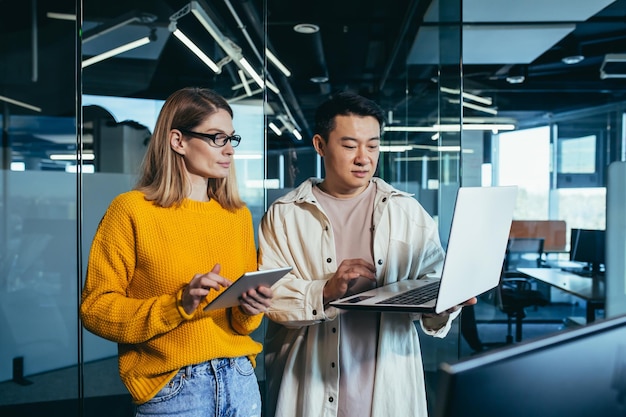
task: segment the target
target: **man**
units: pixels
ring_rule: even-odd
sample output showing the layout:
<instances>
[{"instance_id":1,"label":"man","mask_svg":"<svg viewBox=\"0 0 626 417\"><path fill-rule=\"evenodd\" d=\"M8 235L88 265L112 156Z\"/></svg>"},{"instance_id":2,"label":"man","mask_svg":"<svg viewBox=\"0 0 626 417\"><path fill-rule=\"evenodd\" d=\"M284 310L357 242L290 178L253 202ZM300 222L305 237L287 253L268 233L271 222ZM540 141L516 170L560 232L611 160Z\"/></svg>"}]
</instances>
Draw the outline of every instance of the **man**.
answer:
<instances>
[{"instance_id":1,"label":"man","mask_svg":"<svg viewBox=\"0 0 626 417\"><path fill-rule=\"evenodd\" d=\"M313 145L324 161L325 176L323 180L312 178L272 204L259 226L259 269L291 265L294 270L273 287L274 299L266 315L270 318L265 344L266 372L268 384L267 409L269 416L281 417L346 416L396 417L427 416L424 378L418 334L413 321L418 320L426 333L443 338L449 330L451 320L458 315L460 306L440 316L418 314L349 312L330 307L329 302L353 293L399 280L420 278L441 273L444 256L435 222L412 196L395 189L374 175L378 161L384 114L380 107L368 99L351 93L341 93L319 106L316 116Z\"/></svg>"}]
</instances>

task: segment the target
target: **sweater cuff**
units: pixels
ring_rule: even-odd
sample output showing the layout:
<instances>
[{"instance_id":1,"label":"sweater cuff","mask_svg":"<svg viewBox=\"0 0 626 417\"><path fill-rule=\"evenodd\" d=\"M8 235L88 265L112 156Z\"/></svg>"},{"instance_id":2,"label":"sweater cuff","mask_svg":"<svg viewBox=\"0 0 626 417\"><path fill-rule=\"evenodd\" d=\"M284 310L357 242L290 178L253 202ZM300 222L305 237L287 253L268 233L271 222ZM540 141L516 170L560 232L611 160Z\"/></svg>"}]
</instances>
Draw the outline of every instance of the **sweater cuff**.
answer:
<instances>
[{"instance_id":1,"label":"sweater cuff","mask_svg":"<svg viewBox=\"0 0 626 417\"><path fill-rule=\"evenodd\" d=\"M239 333L243 335L247 335L257 329L261 323L262 319L264 315L262 314L253 315L249 315L243 312L239 306L231 307L232 320L232 324L234 329Z\"/></svg>"},{"instance_id":2,"label":"sweater cuff","mask_svg":"<svg viewBox=\"0 0 626 417\"><path fill-rule=\"evenodd\" d=\"M176 316L175 321L180 322L181 317L185 320L189 320L194 317L195 311L191 314L187 314L183 307L182 303L182 299L184 288L184 287L177 292L176 297L176 311L175 309Z\"/></svg>"}]
</instances>

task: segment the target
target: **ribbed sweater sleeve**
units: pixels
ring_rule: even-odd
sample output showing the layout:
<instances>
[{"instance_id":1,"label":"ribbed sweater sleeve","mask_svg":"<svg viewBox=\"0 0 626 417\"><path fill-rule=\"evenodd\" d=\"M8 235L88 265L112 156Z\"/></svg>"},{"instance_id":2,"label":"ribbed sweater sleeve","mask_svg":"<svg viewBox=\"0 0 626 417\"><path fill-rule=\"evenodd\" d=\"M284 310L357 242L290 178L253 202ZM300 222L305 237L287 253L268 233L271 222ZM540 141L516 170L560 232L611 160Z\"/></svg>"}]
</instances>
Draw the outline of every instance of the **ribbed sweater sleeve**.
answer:
<instances>
[{"instance_id":1,"label":"ribbed sweater sleeve","mask_svg":"<svg viewBox=\"0 0 626 417\"><path fill-rule=\"evenodd\" d=\"M254 356L261 351L261 345L248 337L261 323L262 315L247 316L237 308L204 312L203 307L219 294L212 290L197 311L190 315L185 314L180 304L181 290L195 275L208 272L218 263L221 267L220 275L234 281L244 272L256 270L256 253L251 214L246 208L231 212L224 209L215 201L204 203L187 200L179 207L161 208L144 199L143 194L132 190L115 198L100 222L90 250L86 279L82 294L81 317L86 328L95 334L119 344L120 375L136 402L141 403L149 399L183 366L221 357L249 356L254 361Z\"/></svg>"}]
</instances>

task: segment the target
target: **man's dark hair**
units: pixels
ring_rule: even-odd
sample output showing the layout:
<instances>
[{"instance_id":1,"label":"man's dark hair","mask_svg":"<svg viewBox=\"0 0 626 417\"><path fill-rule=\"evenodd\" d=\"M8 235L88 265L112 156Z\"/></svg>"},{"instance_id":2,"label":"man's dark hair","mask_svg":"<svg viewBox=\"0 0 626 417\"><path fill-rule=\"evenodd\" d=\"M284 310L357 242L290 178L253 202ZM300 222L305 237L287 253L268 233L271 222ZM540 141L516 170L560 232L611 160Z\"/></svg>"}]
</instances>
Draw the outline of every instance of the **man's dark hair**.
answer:
<instances>
[{"instance_id":1,"label":"man's dark hair","mask_svg":"<svg viewBox=\"0 0 626 417\"><path fill-rule=\"evenodd\" d=\"M334 95L318 107L315 116L315 133L320 135L326 141L330 133L335 127L335 117L339 115L345 116L354 115L363 117L370 116L376 118L379 123L382 135L384 124L384 112L380 106L373 101L357 94L349 92L341 92Z\"/></svg>"}]
</instances>

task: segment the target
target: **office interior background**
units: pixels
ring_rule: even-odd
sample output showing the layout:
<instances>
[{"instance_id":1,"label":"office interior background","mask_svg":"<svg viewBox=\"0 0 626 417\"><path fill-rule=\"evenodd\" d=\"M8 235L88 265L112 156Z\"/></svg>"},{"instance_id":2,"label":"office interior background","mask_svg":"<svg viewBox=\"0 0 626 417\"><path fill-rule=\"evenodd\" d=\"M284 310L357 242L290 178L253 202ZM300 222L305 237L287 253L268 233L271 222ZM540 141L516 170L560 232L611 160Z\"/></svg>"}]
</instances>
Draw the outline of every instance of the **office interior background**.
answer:
<instances>
[{"instance_id":1,"label":"office interior background","mask_svg":"<svg viewBox=\"0 0 626 417\"><path fill-rule=\"evenodd\" d=\"M215 89L229 100L235 111L234 126L243 139L235 154L240 189L257 225L269 203L309 177L323 175L322 164L311 145L314 108L335 91L355 91L377 101L387 113L378 176L412 194L438 222L444 246L450 229L456 189L467 186L517 185L519 190L514 219L520 225L557 227L539 233L544 246L535 267L570 262L572 228L605 231L606 254L597 276L585 277L601 288L600 299L589 299L537 279L527 282L546 302L524 308L521 337L517 337L515 322L510 328L499 290L482 295L469 318L458 320L446 339L422 338L429 404L435 413L438 366L478 354L483 355L626 313L624 204L626 145L626 0L527 0L523 2L496 0L361 0L298 2L283 0L81 0L31 0L4 4L0 27L0 107L2 114L2 173L0 217L0 414L7 416L42 410L65 415L132 415L131 401L117 375L116 345L82 329L77 313L92 236L112 197L130 189L164 98L180 87L199 86ZM257 375L262 388L266 376L260 357ZM263 339L264 325L253 336Z\"/></svg>"}]
</instances>

